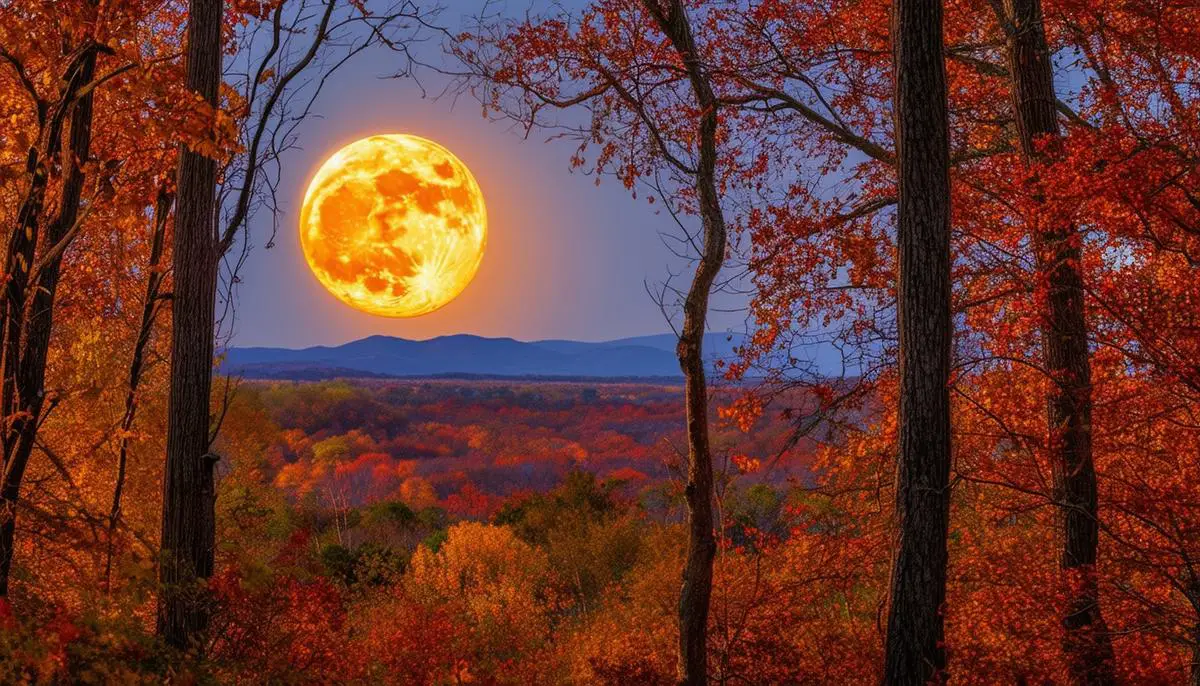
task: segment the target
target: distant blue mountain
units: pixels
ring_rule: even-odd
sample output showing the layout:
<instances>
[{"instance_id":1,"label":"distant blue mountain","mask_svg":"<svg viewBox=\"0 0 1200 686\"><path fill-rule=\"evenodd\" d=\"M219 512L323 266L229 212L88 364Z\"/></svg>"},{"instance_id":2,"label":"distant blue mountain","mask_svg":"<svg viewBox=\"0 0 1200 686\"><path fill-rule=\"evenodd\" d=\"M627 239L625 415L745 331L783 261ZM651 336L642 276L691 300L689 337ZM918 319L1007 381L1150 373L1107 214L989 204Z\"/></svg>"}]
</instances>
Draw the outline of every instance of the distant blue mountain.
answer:
<instances>
[{"instance_id":1,"label":"distant blue mountain","mask_svg":"<svg viewBox=\"0 0 1200 686\"><path fill-rule=\"evenodd\" d=\"M452 375L526 377L681 377L675 354L676 338L672 333L599 342L555 340L525 342L507 338L487 338L471 335L452 335L421 341L378 335L337 346L321 346L299 349L253 347L229 349L222 365L222 371L250 378L308 379L356 376L373 377L427 377ZM705 338L705 357L711 362L732 357L734 347L741 343L741 335L710 333Z\"/></svg>"}]
</instances>

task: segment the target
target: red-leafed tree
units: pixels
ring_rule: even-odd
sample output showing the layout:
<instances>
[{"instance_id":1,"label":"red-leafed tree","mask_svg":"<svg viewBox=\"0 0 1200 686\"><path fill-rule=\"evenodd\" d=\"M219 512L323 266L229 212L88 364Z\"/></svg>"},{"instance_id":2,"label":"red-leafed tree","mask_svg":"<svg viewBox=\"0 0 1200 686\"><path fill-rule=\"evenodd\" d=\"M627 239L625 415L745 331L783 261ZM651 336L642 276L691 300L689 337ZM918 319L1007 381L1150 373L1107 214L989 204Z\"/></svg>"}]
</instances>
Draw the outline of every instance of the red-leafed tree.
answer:
<instances>
[{"instance_id":1,"label":"red-leafed tree","mask_svg":"<svg viewBox=\"0 0 1200 686\"><path fill-rule=\"evenodd\" d=\"M578 19L565 15L519 23L483 25L459 47L459 53L473 73L472 87L485 106L530 128L559 125L545 118L547 110L585 109L591 122L580 127L566 125L581 145L571 164L582 168L589 143L601 146L594 164L597 171L613 173L631 190L648 184L672 211L696 215L701 228L687 239L695 248L696 269L689 285L680 295L682 316L676 353L685 379L685 413L687 444L686 489L689 536L679 602L679 683L706 684L708 668L707 631L715 547L713 504L713 461L709 425L709 395L703 346L710 296L727 256L727 226L721 195L735 168L721 160L723 154L738 158L724 147L729 133L722 130L722 104L708 68L708 50L693 28L708 19L691 17L682 0L612 1L592 4Z\"/></svg>"}]
</instances>

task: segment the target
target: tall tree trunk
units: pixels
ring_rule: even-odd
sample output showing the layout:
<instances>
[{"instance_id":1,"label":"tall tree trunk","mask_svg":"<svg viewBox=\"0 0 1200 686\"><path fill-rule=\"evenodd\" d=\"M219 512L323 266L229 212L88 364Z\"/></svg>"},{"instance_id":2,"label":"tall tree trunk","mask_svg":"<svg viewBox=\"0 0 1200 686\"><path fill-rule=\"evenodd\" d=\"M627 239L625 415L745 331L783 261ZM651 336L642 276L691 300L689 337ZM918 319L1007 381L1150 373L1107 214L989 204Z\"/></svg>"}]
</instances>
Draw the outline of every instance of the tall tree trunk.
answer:
<instances>
[{"instance_id":1,"label":"tall tree trunk","mask_svg":"<svg viewBox=\"0 0 1200 686\"><path fill-rule=\"evenodd\" d=\"M716 550L713 507L713 472L708 423L708 395L703 356L703 345L710 292L724 261L727 239L727 231L716 180L718 103L700 59L682 0L670 0L664 10L657 0L644 0L645 5L671 43L683 62L699 110L697 159L694 180L703 232L702 253L684 302L684 318L676 352L685 380L686 431L688 444L688 471L685 495L688 512L688 541L678 610L679 626L678 683L690 686L706 686L708 681L707 629L711 595L713 566Z\"/></svg>"},{"instance_id":2,"label":"tall tree trunk","mask_svg":"<svg viewBox=\"0 0 1200 686\"><path fill-rule=\"evenodd\" d=\"M1193 625L1192 631L1191 660L1188 681L1188 686L1200 686L1200 620Z\"/></svg>"},{"instance_id":3,"label":"tall tree trunk","mask_svg":"<svg viewBox=\"0 0 1200 686\"><path fill-rule=\"evenodd\" d=\"M899 401L899 457L897 490L898 546L892 570L883 683L888 684L944 683L946 663L943 612L947 571L947 542L950 496L951 437L949 379L952 338L948 114L943 51L943 10L941 0L896 0L892 28L895 79L894 106L899 187L898 222L898 294L900 394Z\"/></svg>"},{"instance_id":4,"label":"tall tree trunk","mask_svg":"<svg viewBox=\"0 0 1200 686\"><path fill-rule=\"evenodd\" d=\"M208 453L210 438L210 401L214 340L215 297L219 257L215 232L217 161L185 147L181 152L177 184L177 201L173 241L173 320L166 462L164 480L158 632L169 644L179 649L200 648L210 618L204 583L212 574L214 562L214 461ZM187 57L187 86L215 107L221 76L221 42L222 0L190 0Z\"/></svg>"},{"instance_id":5,"label":"tall tree trunk","mask_svg":"<svg viewBox=\"0 0 1200 686\"><path fill-rule=\"evenodd\" d=\"M1192 579L1187 585L1184 594L1197 617L1191 628L1191 661L1187 685L1192 686L1200 686L1200 581L1192 575Z\"/></svg>"},{"instance_id":6,"label":"tall tree trunk","mask_svg":"<svg viewBox=\"0 0 1200 686\"><path fill-rule=\"evenodd\" d=\"M1092 452L1091 419L1092 410L1090 358L1081 271L1081 236L1072 224L1060 222L1045 224L1042 217L1033 218L1033 239L1039 281L1048 285L1042 324L1043 363L1051 377L1047 398L1048 444L1052 462L1061 526L1060 563L1069 595L1063 612L1064 646L1072 681L1078 684L1107 684L1115 682L1113 650L1110 637L1100 609L1096 567L1098 542L1097 487ZM1023 155L1028 165L1035 168L1060 138L1049 50L1046 41L1040 0L1004 0L1013 103ZM1040 138L1052 144L1049 149L1038 149Z\"/></svg>"},{"instance_id":7,"label":"tall tree trunk","mask_svg":"<svg viewBox=\"0 0 1200 686\"><path fill-rule=\"evenodd\" d=\"M1192 634L1191 662L1189 674L1188 686L1200 686L1200 622L1193 627Z\"/></svg>"},{"instance_id":8,"label":"tall tree trunk","mask_svg":"<svg viewBox=\"0 0 1200 686\"><path fill-rule=\"evenodd\" d=\"M9 262L17 268L9 273L3 348L4 370L3 394L4 416L13 418L4 435L4 465L0 491L0 596L7 596L14 551L16 515L23 479L43 416L45 371L53 323L53 306L65 249L76 229L85 178L82 166L89 156L93 113L93 98L91 92L76 100L74 93L93 79L97 55L95 47L84 49L70 71L60 108L51 124L46 156L36 163L29 199L22 208L17 235L10 244ZM37 265L33 265L44 194L48 179L47 160L55 160L61 150L61 125L68 107L71 112L65 176L57 215L50 223L42 241L41 257ZM27 297L31 277L36 279L32 298Z\"/></svg>"}]
</instances>

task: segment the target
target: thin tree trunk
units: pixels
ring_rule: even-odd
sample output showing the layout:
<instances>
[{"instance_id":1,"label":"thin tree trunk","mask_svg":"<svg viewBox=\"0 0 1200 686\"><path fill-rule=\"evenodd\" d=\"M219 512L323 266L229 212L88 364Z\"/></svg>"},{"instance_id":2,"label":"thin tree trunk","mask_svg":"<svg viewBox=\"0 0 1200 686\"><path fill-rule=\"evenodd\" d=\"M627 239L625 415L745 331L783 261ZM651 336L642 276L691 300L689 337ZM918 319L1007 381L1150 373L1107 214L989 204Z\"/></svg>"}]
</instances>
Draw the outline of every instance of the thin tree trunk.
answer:
<instances>
[{"instance_id":1,"label":"thin tree trunk","mask_svg":"<svg viewBox=\"0 0 1200 686\"><path fill-rule=\"evenodd\" d=\"M16 515L22 482L43 416L45 371L52 329L54 300L65 246L76 228L85 178L82 166L89 156L94 102L91 92L76 101L73 93L93 79L97 53L95 47L83 50L77 63L71 66L61 105L50 126L47 153L40 161L32 155L33 185L20 215L18 230L9 245L8 260L10 267L3 341L3 416L12 420L4 436L4 467L0 487L0 597L7 596L14 551ZM47 161L57 158L61 150L62 124L68 107L71 111L68 156L57 218L50 222L43 241L42 262L35 273L33 264L44 195L48 181ZM30 277L37 277L32 298L27 298Z\"/></svg>"},{"instance_id":2,"label":"thin tree trunk","mask_svg":"<svg viewBox=\"0 0 1200 686\"><path fill-rule=\"evenodd\" d=\"M1191 637L1191 661L1188 679L1188 686L1200 686L1200 616L1192 626ZM1200 614L1200 587L1194 579L1189 585L1185 594L1195 613Z\"/></svg>"},{"instance_id":3,"label":"thin tree trunk","mask_svg":"<svg viewBox=\"0 0 1200 686\"><path fill-rule=\"evenodd\" d=\"M677 355L685 380L685 401L689 464L685 494L688 511L688 542L679 605L679 631L678 682L690 686L705 686L708 681L707 629L711 595L713 566L716 549L713 507L713 472L708 423L708 395L702 348L710 293L724 260L727 238L727 232L716 181L718 104L707 75L703 70L686 12L680 0L671 0L665 13L655 0L647 0L646 4L682 60L699 109L698 154L694 178L703 232L702 253L685 300L683 325L677 348Z\"/></svg>"},{"instance_id":4,"label":"thin tree trunk","mask_svg":"<svg viewBox=\"0 0 1200 686\"><path fill-rule=\"evenodd\" d=\"M162 186L157 197L145 297L139 330L130 365L123 415L120 427L117 467L109 516L105 564L105 588L110 591L112 566L115 550L115 539L121 516L121 505L127 470L129 434L135 419L137 407L137 393L142 377L145 360L145 351L149 343L161 301L161 285L165 276L159 265L164 247L166 226L173 198L166 188Z\"/></svg>"},{"instance_id":5,"label":"thin tree trunk","mask_svg":"<svg viewBox=\"0 0 1200 686\"><path fill-rule=\"evenodd\" d=\"M1060 504L1061 544L1060 563L1069 595L1062 619L1065 632L1063 645L1072 681L1078 684L1114 684L1114 657L1109 633L1100 609L1096 567L1099 529L1096 477L1092 452L1091 419L1092 410L1090 358L1080 262L1081 237L1073 225L1061 222L1046 226L1040 217L1035 219L1033 237L1039 281L1048 285L1042 328L1044 364L1051 377L1047 399L1048 443L1054 472L1056 499ZM1022 152L1027 164L1034 166L1043 160L1047 151L1039 149L1040 139L1055 143L1059 137L1051 63L1045 36L1040 0L1004 0L1013 101Z\"/></svg>"},{"instance_id":6,"label":"thin tree trunk","mask_svg":"<svg viewBox=\"0 0 1200 686\"><path fill-rule=\"evenodd\" d=\"M1200 686L1200 623L1193 625L1192 634L1191 661L1188 680L1188 686Z\"/></svg>"},{"instance_id":7,"label":"thin tree trunk","mask_svg":"<svg viewBox=\"0 0 1200 686\"><path fill-rule=\"evenodd\" d=\"M899 187L898 222L898 300L900 393L899 402L899 456L897 489L898 545L892 571L883 684L943 683L946 679L943 610L947 572L947 541L950 497L951 435L949 381L952 335L948 114L943 51L943 9L941 0L896 0L892 28L895 65L895 118Z\"/></svg>"},{"instance_id":8,"label":"thin tree trunk","mask_svg":"<svg viewBox=\"0 0 1200 686\"><path fill-rule=\"evenodd\" d=\"M177 186L177 202L173 242L173 320L166 462L164 480L158 631L168 644L181 649L200 649L210 614L203 584L212 574L214 562L214 461L208 453L210 437L210 401L214 340L215 297L219 256L215 232L217 161L185 147L181 152ZM215 107L221 76L221 42L222 0L190 0L187 57L187 86Z\"/></svg>"}]
</instances>

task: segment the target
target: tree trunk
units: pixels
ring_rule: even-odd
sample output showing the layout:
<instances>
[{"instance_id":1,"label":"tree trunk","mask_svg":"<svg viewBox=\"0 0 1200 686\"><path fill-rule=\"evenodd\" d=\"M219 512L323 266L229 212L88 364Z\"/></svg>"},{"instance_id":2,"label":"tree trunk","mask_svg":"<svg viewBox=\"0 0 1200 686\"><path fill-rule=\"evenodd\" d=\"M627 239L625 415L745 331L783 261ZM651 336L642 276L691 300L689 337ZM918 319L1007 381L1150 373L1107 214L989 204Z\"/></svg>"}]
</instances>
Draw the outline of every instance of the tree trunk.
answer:
<instances>
[{"instance_id":1,"label":"tree trunk","mask_svg":"<svg viewBox=\"0 0 1200 686\"><path fill-rule=\"evenodd\" d=\"M53 307L65 243L69 241L78 219L85 177L82 165L89 156L93 113L93 98L91 92L74 102L74 92L94 78L97 50L88 48L71 68L61 108L71 107L68 155L58 214L48 227L42 244L40 268L34 273L33 256L38 237L42 200L48 180L47 160L53 160L61 150L62 109L51 126L46 156L37 165L29 198L21 213L18 234L10 244L9 261L17 266L16 272L11 272L6 301L6 323L4 331L4 417L12 416L12 423L4 435L4 467L0 487L0 506L4 514L0 522L0 597L7 597L14 552L16 515L23 479L43 416L45 371L53 323ZM27 298L30 277L37 277L32 298Z\"/></svg>"},{"instance_id":2,"label":"tree trunk","mask_svg":"<svg viewBox=\"0 0 1200 686\"><path fill-rule=\"evenodd\" d=\"M219 256L215 236L217 161L184 147L180 154L173 242L173 319L166 461L164 483L158 631L168 644L181 649L200 649L210 614L203 584L213 572L215 538L213 509L214 461L208 453L210 437L210 401L214 340L215 297ZM222 0L190 0L187 57L187 86L215 107L221 76Z\"/></svg>"},{"instance_id":3,"label":"tree trunk","mask_svg":"<svg viewBox=\"0 0 1200 686\"><path fill-rule=\"evenodd\" d=\"M948 114L943 51L943 11L941 0L896 0L892 28L895 65L895 119L899 189L898 218L898 302L900 390L899 405L899 456L897 489L898 545L892 571L883 684L943 683L946 678L943 609L946 581L951 453L949 379L952 338Z\"/></svg>"},{"instance_id":4,"label":"tree trunk","mask_svg":"<svg viewBox=\"0 0 1200 686\"><path fill-rule=\"evenodd\" d=\"M1188 686L1200 686L1200 617L1193 625L1191 633L1191 661L1188 680ZM1194 583L1189 586L1187 597L1194 610L1200 613L1200 589Z\"/></svg>"},{"instance_id":5,"label":"tree trunk","mask_svg":"<svg viewBox=\"0 0 1200 686\"><path fill-rule=\"evenodd\" d=\"M1063 647L1074 684L1109 684L1115 681L1113 652L1110 637L1100 610L1096 567L1098 542L1097 489L1091 442L1091 373L1082 279L1080 271L1081 237L1073 226L1063 223L1044 225L1040 216L1033 221L1033 239L1039 281L1048 285L1042 328L1044 365L1051 377L1047 399L1048 442L1061 523L1061 566L1069 595L1062 619L1065 632ZM1023 155L1028 165L1036 166L1047 152L1038 148L1039 139L1048 139L1052 145L1059 137L1050 53L1045 38L1040 0L1005 0L1013 104Z\"/></svg>"},{"instance_id":6,"label":"tree trunk","mask_svg":"<svg viewBox=\"0 0 1200 686\"><path fill-rule=\"evenodd\" d=\"M713 472L708 423L708 396L703 354L703 344L710 293L725 258L727 232L716 181L718 104L707 75L703 69L683 3L679 0L670 0L664 12L656 0L645 0L646 6L681 58L699 110L698 151L694 180L703 232L702 253L684 302L684 318L676 353L685 379L686 430L688 445L688 471L685 495L688 512L688 541L678 610L679 626L678 683L690 686L706 686L708 681L707 631L716 543L714 532L713 495Z\"/></svg>"}]
</instances>

